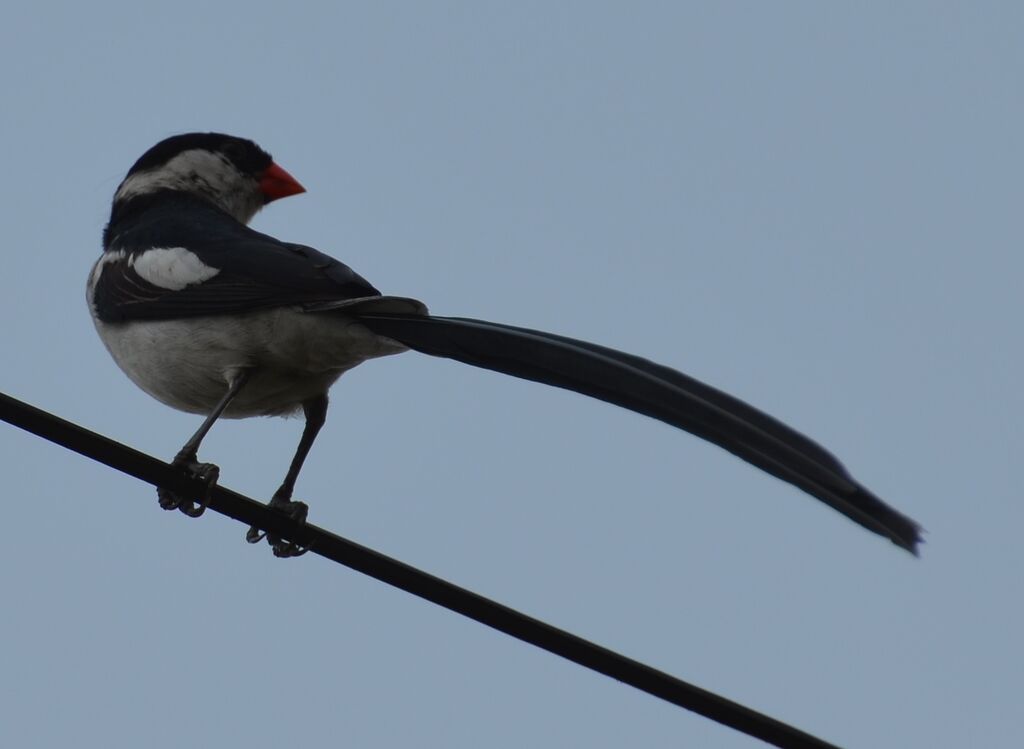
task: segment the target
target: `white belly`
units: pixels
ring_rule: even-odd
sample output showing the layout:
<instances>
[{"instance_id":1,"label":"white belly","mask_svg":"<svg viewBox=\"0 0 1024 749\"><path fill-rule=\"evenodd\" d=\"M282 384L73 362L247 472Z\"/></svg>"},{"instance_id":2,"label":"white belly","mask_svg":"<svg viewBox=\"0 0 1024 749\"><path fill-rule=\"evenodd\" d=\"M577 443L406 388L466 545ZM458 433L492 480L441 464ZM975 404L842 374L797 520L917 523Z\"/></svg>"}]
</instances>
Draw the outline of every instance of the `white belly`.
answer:
<instances>
[{"instance_id":1,"label":"white belly","mask_svg":"<svg viewBox=\"0 0 1024 749\"><path fill-rule=\"evenodd\" d=\"M407 349L396 342L376 335L349 316L339 312L306 313L290 308L279 308L233 317L207 317L167 321L137 321L129 323L105 323L93 318L100 336L120 368L142 389L168 406L191 413L208 414L224 395L229 382L240 370L252 370L251 379L227 408L223 416L237 418L261 415L283 415L296 411L306 399L326 392L330 385L347 370L368 359L398 353Z\"/></svg>"}]
</instances>

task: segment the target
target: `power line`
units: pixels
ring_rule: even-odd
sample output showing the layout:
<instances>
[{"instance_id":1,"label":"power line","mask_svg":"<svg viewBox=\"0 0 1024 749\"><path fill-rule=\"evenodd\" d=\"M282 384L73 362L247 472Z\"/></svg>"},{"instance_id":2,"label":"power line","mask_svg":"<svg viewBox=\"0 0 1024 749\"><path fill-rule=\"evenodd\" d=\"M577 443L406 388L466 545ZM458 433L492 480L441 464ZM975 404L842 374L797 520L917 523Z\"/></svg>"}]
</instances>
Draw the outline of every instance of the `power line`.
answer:
<instances>
[{"instance_id":1,"label":"power line","mask_svg":"<svg viewBox=\"0 0 1024 749\"><path fill-rule=\"evenodd\" d=\"M209 508L248 525L254 525L309 548L311 552L351 568L588 668L783 749L835 749L839 748L763 714L550 625L308 523L300 525L254 500L215 484L210 493ZM0 419L155 486L164 486L183 495L196 496L203 491L202 483L172 468L169 464L0 392Z\"/></svg>"}]
</instances>

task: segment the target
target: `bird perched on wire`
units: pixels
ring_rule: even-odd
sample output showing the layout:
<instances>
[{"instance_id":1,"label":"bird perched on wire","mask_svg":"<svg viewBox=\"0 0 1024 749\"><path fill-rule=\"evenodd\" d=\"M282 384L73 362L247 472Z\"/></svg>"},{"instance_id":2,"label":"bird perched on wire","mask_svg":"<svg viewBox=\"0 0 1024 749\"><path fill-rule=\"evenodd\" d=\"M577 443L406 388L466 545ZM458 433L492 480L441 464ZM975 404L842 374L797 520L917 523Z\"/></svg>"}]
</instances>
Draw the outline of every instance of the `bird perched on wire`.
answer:
<instances>
[{"instance_id":1,"label":"bird perched on wire","mask_svg":"<svg viewBox=\"0 0 1024 749\"><path fill-rule=\"evenodd\" d=\"M737 399L667 367L605 347L539 331L471 319L431 316L423 303L409 298L385 296L348 266L308 246L281 241L246 226L266 203L303 192L304 188L253 141L218 133L192 133L166 138L139 157L116 190L100 256L88 278L87 299L98 333L117 364L141 389L171 407L206 417L175 457L172 465L212 486L219 474L215 465L198 462L199 444L217 419L304 412L305 427L284 480L268 505L302 522L308 506L291 498L297 477L327 414L329 388L345 371L367 360L412 349L585 394L667 422L712 442L815 497L867 528L914 553L920 540L920 527L859 484L831 454L803 435ZM159 505L197 516L205 509L205 498L183 497L160 488ZM296 545L272 535L267 539L279 557L302 553ZM251 527L247 540L258 542L263 534Z\"/></svg>"}]
</instances>

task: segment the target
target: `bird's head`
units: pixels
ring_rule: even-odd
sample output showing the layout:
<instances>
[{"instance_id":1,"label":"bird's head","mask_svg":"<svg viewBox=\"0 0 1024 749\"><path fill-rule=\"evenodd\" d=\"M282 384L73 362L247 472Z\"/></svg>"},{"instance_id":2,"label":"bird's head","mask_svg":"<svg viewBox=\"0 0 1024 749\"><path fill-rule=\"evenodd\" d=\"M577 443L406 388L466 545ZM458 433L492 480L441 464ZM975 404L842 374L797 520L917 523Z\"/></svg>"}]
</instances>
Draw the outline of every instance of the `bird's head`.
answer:
<instances>
[{"instance_id":1,"label":"bird's head","mask_svg":"<svg viewBox=\"0 0 1024 749\"><path fill-rule=\"evenodd\" d=\"M248 223L258 210L271 201L303 192L304 188L282 168L275 163L270 155L250 140L218 133L188 133L167 138L150 148L134 163L114 195L114 210L135 199L163 191L191 193L214 204L243 223Z\"/></svg>"}]
</instances>

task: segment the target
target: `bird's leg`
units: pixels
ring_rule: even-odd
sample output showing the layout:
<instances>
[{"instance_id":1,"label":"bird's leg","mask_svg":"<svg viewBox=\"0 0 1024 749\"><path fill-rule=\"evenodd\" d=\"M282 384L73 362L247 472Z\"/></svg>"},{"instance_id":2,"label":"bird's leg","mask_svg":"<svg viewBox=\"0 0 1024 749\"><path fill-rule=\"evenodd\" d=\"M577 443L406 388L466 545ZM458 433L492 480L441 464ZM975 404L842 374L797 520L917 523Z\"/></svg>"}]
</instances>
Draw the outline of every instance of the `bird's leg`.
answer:
<instances>
[{"instance_id":1,"label":"bird's leg","mask_svg":"<svg viewBox=\"0 0 1024 749\"><path fill-rule=\"evenodd\" d=\"M215 422L249 379L252 370L240 370L230 382L226 393L206 418L199 428L185 444L172 461L171 465L188 473L193 477L202 481L206 488L197 506L193 500L179 495L163 487L158 487L158 497L160 506L167 511L177 509L191 517L198 517L204 513L208 503L210 490L217 482L219 475L219 468L214 464L198 462L197 452L200 444Z\"/></svg>"},{"instance_id":2,"label":"bird's leg","mask_svg":"<svg viewBox=\"0 0 1024 749\"><path fill-rule=\"evenodd\" d=\"M282 512L295 521L301 523L305 522L309 507L305 503L291 500L295 483L305 460L320 430L325 423L328 405L328 396L324 393L303 403L305 425L298 445L283 483L274 494L268 505L272 509ZM291 542L287 542L272 533L264 534L257 527L251 526L246 537L248 542L257 543L266 535L275 555L281 557L299 556L309 550Z\"/></svg>"}]
</instances>

